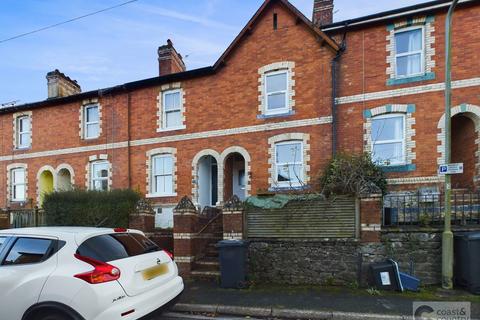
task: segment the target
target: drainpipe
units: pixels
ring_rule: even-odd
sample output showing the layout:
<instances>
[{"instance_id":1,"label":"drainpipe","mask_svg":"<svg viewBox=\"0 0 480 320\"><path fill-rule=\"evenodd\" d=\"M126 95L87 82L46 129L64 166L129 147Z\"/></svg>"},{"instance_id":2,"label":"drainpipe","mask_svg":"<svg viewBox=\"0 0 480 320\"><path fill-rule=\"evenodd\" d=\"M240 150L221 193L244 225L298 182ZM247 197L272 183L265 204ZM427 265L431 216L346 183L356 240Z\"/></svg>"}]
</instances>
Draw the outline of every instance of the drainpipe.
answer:
<instances>
[{"instance_id":1,"label":"drainpipe","mask_svg":"<svg viewBox=\"0 0 480 320\"><path fill-rule=\"evenodd\" d=\"M453 275L453 234L451 230L451 178L449 174L445 174L445 210L444 231L442 235L442 287L445 289L452 289L453 287L452 279ZM445 164L449 164L451 161L451 81L451 49L452 27L453 12L459 0L453 0L447 13L446 24L445 71Z\"/></svg>"},{"instance_id":2,"label":"drainpipe","mask_svg":"<svg viewBox=\"0 0 480 320\"><path fill-rule=\"evenodd\" d=\"M331 110L332 118L332 157L335 157L337 152L337 123L336 110L337 104L336 106L337 78L337 69L338 61L344 52L346 48L346 31L345 31L340 47L335 56L331 62L332 87L332 98L331 96L332 102ZM345 24L345 28L349 25Z\"/></svg>"}]
</instances>

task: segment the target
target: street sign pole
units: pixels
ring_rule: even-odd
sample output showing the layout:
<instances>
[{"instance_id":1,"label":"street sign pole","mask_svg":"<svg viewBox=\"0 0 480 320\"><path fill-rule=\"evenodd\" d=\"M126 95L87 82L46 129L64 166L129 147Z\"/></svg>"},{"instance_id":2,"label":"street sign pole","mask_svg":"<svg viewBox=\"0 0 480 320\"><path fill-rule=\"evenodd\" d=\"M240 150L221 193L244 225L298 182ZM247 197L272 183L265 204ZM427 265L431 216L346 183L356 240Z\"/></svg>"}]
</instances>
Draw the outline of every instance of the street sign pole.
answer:
<instances>
[{"instance_id":1,"label":"street sign pole","mask_svg":"<svg viewBox=\"0 0 480 320\"><path fill-rule=\"evenodd\" d=\"M453 289L453 284L452 280L453 276L453 234L451 230L451 176L448 172L445 176L445 210L444 231L442 235L442 287L445 289ZM453 0L448 11L446 22L446 37L445 70L445 163L448 164L451 162L451 43L452 29L451 31L453 11L459 0Z\"/></svg>"}]
</instances>

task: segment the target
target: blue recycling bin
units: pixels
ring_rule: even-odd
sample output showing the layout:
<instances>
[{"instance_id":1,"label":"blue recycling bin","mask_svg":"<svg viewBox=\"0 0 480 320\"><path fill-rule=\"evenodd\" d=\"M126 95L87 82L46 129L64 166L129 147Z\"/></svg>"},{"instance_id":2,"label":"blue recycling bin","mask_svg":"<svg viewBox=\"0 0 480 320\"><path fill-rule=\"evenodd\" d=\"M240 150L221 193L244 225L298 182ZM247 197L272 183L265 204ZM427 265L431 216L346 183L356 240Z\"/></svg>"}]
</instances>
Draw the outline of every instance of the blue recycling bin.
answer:
<instances>
[{"instance_id":1,"label":"blue recycling bin","mask_svg":"<svg viewBox=\"0 0 480 320\"><path fill-rule=\"evenodd\" d=\"M419 289L420 280L412 276L405 273L399 272L400 281L403 288L403 289L411 291L418 291Z\"/></svg>"}]
</instances>

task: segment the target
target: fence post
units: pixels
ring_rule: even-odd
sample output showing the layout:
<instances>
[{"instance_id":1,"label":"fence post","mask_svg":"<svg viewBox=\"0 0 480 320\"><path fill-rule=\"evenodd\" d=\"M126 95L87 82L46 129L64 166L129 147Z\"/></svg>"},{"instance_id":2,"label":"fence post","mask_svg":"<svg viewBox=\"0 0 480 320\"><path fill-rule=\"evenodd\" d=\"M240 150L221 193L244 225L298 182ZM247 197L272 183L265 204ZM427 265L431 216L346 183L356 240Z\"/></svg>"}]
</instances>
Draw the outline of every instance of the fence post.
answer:
<instances>
[{"instance_id":1,"label":"fence post","mask_svg":"<svg viewBox=\"0 0 480 320\"><path fill-rule=\"evenodd\" d=\"M149 202L144 199L138 201L134 212L129 215L129 228L133 229L137 229L147 233L149 232L153 232L154 228L155 220L155 215L153 210Z\"/></svg>"},{"instance_id":2,"label":"fence post","mask_svg":"<svg viewBox=\"0 0 480 320\"><path fill-rule=\"evenodd\" d=\"M195 241L194 236L197 231L199 223L198 221L199 217L197 209L191 200L185 195L174 209L174 227L173 231L175 260L179 269L180 275L188 277L191 273L195 259L196 254L195 247Z\"/></svg>"},{"instance_id":3,"label":"fence post","mask_svg":"<svg viewBox=\"0 0 480 320\"><path fill-rule=\"evenodd\" d=\"M232 239L239 240L243 239L246 235L244 233L244 205L242 201L235 195L225 203L223 210L223 239Z\"/></svg>"},{"instance_id":4,"label":"fence post","mask_svg":"<svg viewBox=\"0 0 480 320\"><path fill-rule=\"evenodd\" d=\"M382 223L382 194L371 194L369 195L360 196L360 240L363 242L380 242L380 234Z\"/></svg>"},{"instance_id":5,"label":"fence post","mask_svg":"<svg viewBox=\"0 0 480 320\"><path fill-rule=\"evenodd\" d=\"M38 206L34 206L33 212L34 214L34 226L37 227L39 226L38 217L39 219L39 210Z\"/></svg>"}]
</instances>

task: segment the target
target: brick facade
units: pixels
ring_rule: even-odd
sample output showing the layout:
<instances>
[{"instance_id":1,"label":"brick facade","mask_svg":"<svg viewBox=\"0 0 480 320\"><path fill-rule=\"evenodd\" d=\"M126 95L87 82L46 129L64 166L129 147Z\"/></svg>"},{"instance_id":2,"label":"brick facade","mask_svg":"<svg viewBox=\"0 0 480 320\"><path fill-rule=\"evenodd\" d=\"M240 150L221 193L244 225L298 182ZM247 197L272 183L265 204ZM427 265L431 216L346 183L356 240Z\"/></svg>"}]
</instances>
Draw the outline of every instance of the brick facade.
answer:
<instances>
[{"instance_id":1,"label":"brick facade","mask_svg":"<svg viewBox=\"0 0 480 320\"><path fill-rule=\"evenodd\" d=\"M88 168L92 159L107 159L110 165L108 184L109 188L132 188L149 196L154 204L174 204L185 194L198 201L198 163L203 156L210 155L217 161L217 204L222 204L231 193L231 166L224 163L230 154L239 153L245 160L245 188L247 196L272 188L272 143L279 137L303 141L305 182L309 186L315 185L316 178L331 158L332 148L332 94L331 63L338 47L302 19L285 1L267 1L234 43L213 67L195 71L173 73L117 88L89 92L0 111L2 146L0 150L0 194L0 207L10 207L10 168L15 164L27 168L27 198L38 200L37 177L42 167L50 166L56 175L61 168L67 168L75 186L88 187ZM437 175L437 164L442 162L444 134L442 130L444 71L444 29L446 9L441 9L340 30L323 25L324 32L338 41L345 34L345 50L339 60L336 120L338 151L359 153L369 149L369 119L377 113L385 114L398 112L407 114L407 167L387 173L392 189L416 189L423 186L438 185L443 179ZM455 13L453 52L453 115L468 115L464 121L473 120L474 133L469 134L467 159L457 159L468 163L468 171L476 177L479 169L478 128L480 99L478 94L480 66L475 60L480 34L471 32L477 25L476 17L480 14L480 5L462 4ZM392 83L391 34L395 29L413 23L426 24L426 70L436 76L412 82ZM262 117L265 102L262 73L275 67L289 69L289 89L288 105L292 112L272 117ZM175 150L174 193L159 198L150 192L149 157L157 150ZM181 127L170 130L162 130L162 91L173 88L181 89ZM14 149L16 134L11 115L17 112L28 113L32 120L32 144L29 149ZM83 140L82 105L93 102L101 105L99 138ZM175 51L170 41L168 50Z\"/></svg>"}]
</instances>

